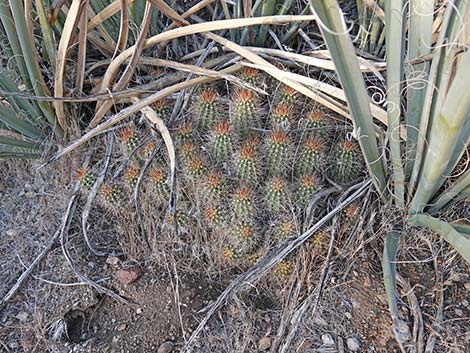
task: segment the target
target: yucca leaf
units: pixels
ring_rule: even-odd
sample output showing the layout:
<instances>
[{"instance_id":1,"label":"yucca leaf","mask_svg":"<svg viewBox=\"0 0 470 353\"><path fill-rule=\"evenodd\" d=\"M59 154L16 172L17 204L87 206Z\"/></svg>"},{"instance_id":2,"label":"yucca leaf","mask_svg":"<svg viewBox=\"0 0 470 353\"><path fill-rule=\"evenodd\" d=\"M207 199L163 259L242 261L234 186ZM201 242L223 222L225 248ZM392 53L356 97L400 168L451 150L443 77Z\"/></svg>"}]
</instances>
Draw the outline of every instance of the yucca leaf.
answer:
<instances>
[{"instance_id":1,"label":"yucca leaf","mask_svg":"<svg viewBox=\"0 0 470 353\"><path fill-rule=\"evenodd\" d=\"M407 75L407 107L406 118L407 128L406 161L405 168L407 177L410 177L415 159L420 117L423 109L426 87L425 83L428 78L430 65L428 61L423 62L410 65ZM410 0L408 42L408 60L413 60L422 57L431 53L434 1L426 0Z\"/></svg>"},{"instance_id":2,"label":"yucca leaf","mask_svg":"<svg viewBox=\"0 0 470 353\"><path fill-rule=\"evenodd\" d=\"M4 136L0 136L0 152L26 152L33 151L38 152L41 148L39 144L21 140L16 139L9 137Z\"/></svg>"},{"instance_id":3,"label":"yucca leaf","mask_svg":"<svg viewBox=\"0 0 470 353\"><path fill-rule=\"evenodd\" d=\"M384 281L387 296L388 304L392 319L393 329L396 338L399 343L402 344L408 340L410 336L410 332L408 327L404 321L400 319L398 307L396 288L396 258L400 234L399 232L394 231L390 231L385 238L383 257L382 262Z\"/></svg>"},{"instance_id":4,"label":"yucca leaf","mask_svg":"<svg viewBox=\"0 0 470 353\"><path fill-rule=\"evenodd\" d=\"M31 122L24 120L18 117L16 113L11 109L1 104L0 105L0 121L6 125L9 128L25 136L35 140L39 140L44 137L41 131L34 126Z\"/></svg>"},{"instance_id":5,"label":"yucca leaf","mask_svg":"<svg viewBox=\"0 0 470 353\"><path fill-rule=\"evenodd\" d=\"M411 214L420 213L432 197L435 191L441 186L443 178L442 177L458 143L458 138L460 133L466 124L470 124L470 81L466 73L470 64L470 52L462 53L456 70L454 79L446 95L441 111L431 126L426 154L421 174L414 197L412 201L410 210Z\"/></svg>"},{"instance_id":6,"label":"yucca leaf","mask_svg":"<svg viewBox=\"0 0 470 353\"><path fill-rule=\"evenodd\" d=\"M259 30L256 42L256 45L259 46L263 47L266 45L267 35L269 27L268 25L262 25ZM269 16L273 15L276 2L276 0L266 0L268 1L263 1L262 12L262 16Z\"/></svg>"},{"instance_id":7,"label":"yucca leaf","mask_svg":"<svg viewBox=\"0 0 470 353\"><path fill-rule=\"evenodd\" d=\"M38 12L39 22L40 26L44 45L48 58L53 70L55 70L55 50L56 46L52 30L49 23L44 5L43 0L35 0L36 4L37 14Z\"/></svg>"},{"instance_id":8,"label":"yucca leaf","mask_svg":"<svg viewBox=\"0 0 470 353\"><path fill-rule=\"evenodd\" d=\"M467 236L458 232L452 225L446 222L428 215L422 214L418 214L409 218L409 222L413 225L425 227L434 231L440 234L469 264L470 262L470 238Z\"/></svg>"},{"instance_id":9,"label":"yucca leaf","mask_svg":"<svg viewBox=\"0 0 470 353\"><path fill-rule=\"evenodd\" d=\"M432 207L429 208L428 212L433 213L437 212L447 205L451 201L470 186L470 170L468 170L463 174L449 187L434 201L432 201Z\"/></svg>"},{"instance_id":10,"label":"yucca leaf","mask_svg":"<svg viewBox=\"0 0 470 353\"><path fill-rule=\"evenodd\" d=\"M423 165L428 151L427 146L431 136L431 128L441 111L445 100L451 78L454 77L454 69L455 57L459 47L455 44L458 36L461 31L462 21L461 14L466 12L468 5L468 1L464 0L454 0L451 6L446 7L437 42L433 51L433 55L429 72L428 82L423 102L424 102L420 120L418 140L415 160L408 187L408 191L411 195L415 190L422 171Z\"/></svg>"},{"instance_id":11,"label":"yucca leaf","mask_svg":"<svg viewBox=\"0 0 470 353\"><path fill-rule=\"evenodd\" d=\"M328 48L330 52L343 88L346 95L351 114L354 120L356 134L364 156L371 177L377 190L382 195L386 193L385 184L385 175L382 163L382 158L379 152L375 135L373 124L373 120L370 109L368 96L354 49L337 2L333 0L311 0L310 2L318 16L322 24L320 26Z\"/></svg>"},{"instance_id":12,"label":"yucca leaf","mask_svg":"<svg viewBox=\"0 0 470 353\"><path fill-rule=\"evenodd\" d=\"M398 207L404 208L404 195L405 177L402 164L400 144L400 127L401 105L401 99L403 75L403 69L405 34L405 24L404 20L406 16L403 0L385 0L386 29L387 87L386 95L387 101L387 109L388 123L387 132L389 139L392 166L393 172L392 176L395 201Z\"/></svg>"},{"instance_id":13,"label":"yucca leaf","mask_svg":"<svg viewBox=\"0 0 470 353\"><path fill-rule=\"evenodd\" d=\"M470 226L469 224L457 223L451 223L452 226L457 232L465 234L470 235Z\"/></svg>"}]
</instances>

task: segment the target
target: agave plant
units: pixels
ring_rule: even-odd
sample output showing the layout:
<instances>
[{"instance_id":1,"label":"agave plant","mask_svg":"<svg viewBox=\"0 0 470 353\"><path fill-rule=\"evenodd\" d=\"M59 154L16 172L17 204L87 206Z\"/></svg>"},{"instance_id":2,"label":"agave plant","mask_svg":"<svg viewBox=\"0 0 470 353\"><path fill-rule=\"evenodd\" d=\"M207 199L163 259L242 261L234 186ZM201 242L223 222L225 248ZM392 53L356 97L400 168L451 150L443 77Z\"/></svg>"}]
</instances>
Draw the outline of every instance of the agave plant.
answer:
<instances>
[{"instance_id":1,"label":"agave plant","mask_svg":"<svg viewBox=\"0 0 470 353\"><path fill-rule=\"evenodd\" d=\"M340 8L335 0L311 0L312 7L318 16L321 30L333 59L351 111L357 137L371 177L378 192L384 200L391 199L402 212L404 220L412 225L425 227L440 234L466 261L470 263L470 242L468 226L441 220L436 215L453 201L467 196L470 185L470 172L468 168L448 186L445 182L461 159L467 147L470 137L470 76L468 72L470 57L463 27L468 25L470 6L467 0L449 0L443 13L440 31L436 41L432 41L433 15L437 2L428 0L411 0L408 7L403 0L383 0L385 15L387 77L386 98L388 122L386 133L391 160L386 160L387 154L380 152L369 106L369 99L352 42L348 34ZM396 281L396 267L395 262L399 240L403 235L398 224L386 235L383 262L384 279L396 338L401 343L405 342L409 333L407 325L400 319L395 291ZM392 192L387 191L386 162L391 164L392 174L390 180ZM399 130L406 125L406 141L401 140ZM404 69L405 63L409 69L405 76Z\"/></svg>"},{"instance_id":2,"label":"agave plant","mask_svg":"<svg viewBox=\"0 0 470 353\"><path fill-rule=\"evenodd\" d=\"M63 132L57 124L55 115L50 102L38 100L34 102L24 97L31 95L46 97L50 95L42 72L40 68L41 54L37 50L33 32L36 29L29 10L25 10L25 2L0 0L0 31L3 37L2 46L2 51L10 60L10 66L14 69L3 68L0 72L0 88L2 92L0 96L0 158L38 158L43 151L43 142L47 134L52 131L59 135ZM40 20L40 29L45 49L45 55L53 67L55 61L53 41L50 28L47 21L42 1L37 1L35 10ZM19 77L18 81L12 77Z\"/></svg>"}]
</instances>

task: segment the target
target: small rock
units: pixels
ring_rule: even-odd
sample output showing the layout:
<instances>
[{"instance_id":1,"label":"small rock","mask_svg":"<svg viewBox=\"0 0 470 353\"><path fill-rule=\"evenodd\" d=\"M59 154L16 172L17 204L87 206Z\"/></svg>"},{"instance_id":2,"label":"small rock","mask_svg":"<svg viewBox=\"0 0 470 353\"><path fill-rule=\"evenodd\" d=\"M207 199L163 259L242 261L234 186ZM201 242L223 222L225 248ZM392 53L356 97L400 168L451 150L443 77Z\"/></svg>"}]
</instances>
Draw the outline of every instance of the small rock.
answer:
<instances>
[{"instance_id":1,"label":"small rock","mask_svg":"<svg viewBox=\"0 0 470 353\"><path fill-rule=\"evenodd\" d=\"M27 321L27 320L29 316L30 315L26 312L20 312L16 317L19 321L23 322Z\"/></svg>"},{"instance_id":2,"label":"small rock","mask_svg":"<svg viewBox=\"0 0 470 353\"><path fill-rule=\"evenodd\" d=\"M141 308L137 308L136 311L137 314L139 315L143 313L143 309Z\"/></svg>"},{"instance_id":3,"label":"small rock","mask_svg":"<svg viewBox=\"0 0 470 353\"><path fill-rule=\"evenodd\" d=\"M121 332L126 330L126 326L127 328L126 324L122 324L117 327L117 331Z\"/></svg>"},{"instance_id":4,"label":"small rock","mask_svg":"<svg viewBox=\"0 0 470 353\"><path fill-rule=\"evenodd\" d=\"M347 319L351 320L352 318L352 317L351 313L347 312L345 312L345 314L343 315L345 315Z\"/></svg>"},{"instance_id":5,"label":"small rock","mask_svg":"<svg viewBox=\"0 0 470 353\"><path fill-rule=\"evenodd\" d=\"M331 335L329 334L323 334L321 337L321 339L324 345L329 346L330 346L334 345L334 341Z\"/></svg>"},{"instance_id":6,"label":"small rock","mask_svg":"<svg viewBox=\"0 0 470 353\"><path fill-rule=\"evenodd\" d=\"M469 303L467 300L463 300L462 303L463 306L466 307L470 304Z\"/></svg>"},{"instance_id":7,"label":"small rock","mask_svg":"<svg viewBox=\"0 0 470 353\"><path fill-rule=\"evenodd\" d=\"M268 350L271 346L271 341L270 337L264 337L259 340L258 347L259 351L263 351Z\"/></svg>"},{"instance_id":8,"label":"small rock","mask_svg":"<svg viewBox=\"0 0 470 353\"><path fill-rule=\"evenodd\" d=\"M157 351L157 353L168 353L172 352L174 347L174 343L170 341L165 341L167 342L162 343L159 347Z\"/></svg>"},{"instance_id":9,"label":"small rock","mask_svg":"<svg viewBox=\"0 0 470 353\"><path fill-rule=\"evenodd\" d=\"M462 317L464 315L463 310L457 308L457 309L454 310L456 315L460 317Z\"/></svg>"},{"instance_id":10,"label":"small rock","mask_svg":"<svg viewBox=\"0 0 470 353\"><path fill-rule=\"evenodd\" d=\"M18 343L15 341L10 342L8 345L11 349L13 349L14 350L19 347Z\"/></svg>"},{"instance_id":11,"label":"small rock","mask_svg":"<svg viewBox=\"0 0 470 353\"><path fill-rule=\"evenodd\" d=\"M25 194L25 195L27 198L31 198L35 196L35 193L31 191L27 191Z\"/></svg>"},{"instance_id":12,"label":"small rock","mask_svg":"<svg viewBox=\"0 0 470 353\"><path fill-rule=\"evenodd\" d=\"M118 281L123 284L127 285L132 283L136 281L141 275L141 270L137 267L133 267L135 268L122 269L118 270L116 274Z\"/></svg>"},{"instance_id":13,"label":"small rock","mask_svg":"<svg viewBox=\"0 0 470 353\"><path fill-rule=\"evenodd\" d=\"M360 346L360 344L357 338L353 337L351 337L347 339L347 346L349 350L353 352L357 352L359 350Z\"/></svg>"},{"instance_id":14,"label":"small rock","mask_svg":"<svg viewBox=\"0 0 470 353\"><path fill-rule=\"evenodd\" d=\"M107 256L106 263L112 266L116 266L119 262L120 261L118 257L114 256L109 256L108 258Z\"/></svg>"}]
</instances>

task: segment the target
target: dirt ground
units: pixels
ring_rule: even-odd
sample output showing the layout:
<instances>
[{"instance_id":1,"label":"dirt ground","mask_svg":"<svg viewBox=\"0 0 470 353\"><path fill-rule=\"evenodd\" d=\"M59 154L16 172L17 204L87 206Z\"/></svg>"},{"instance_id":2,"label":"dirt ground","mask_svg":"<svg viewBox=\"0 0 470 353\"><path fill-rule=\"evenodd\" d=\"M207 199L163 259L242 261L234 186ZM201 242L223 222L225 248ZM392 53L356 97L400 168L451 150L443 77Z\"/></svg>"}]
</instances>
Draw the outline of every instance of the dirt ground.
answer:
<instances>
[{"instance_id":1,"label":"dirt ground","mask_svg":"<svg viewBox=\"0 0 470 353\"><path fill-rule=\"evenodd\" d=\"M220 270L204 268L200 260L183 263L184 258L191 259L191 255L177 256L163 247L159 255L141 256L96 256L87 248L79 228L80 218L76 215L68 233L68 247L80 273L106 287L127 300L129 304L120 303L86 284L74 274L65 260L60 245L55 245L14 297L0 310L0 352L178 352L205 313L200 311L214 300L241 269ZM301 320L286 352L400 352L391 334L391 326L381 274L382 229L356 236L346 252L342 251L350 228L346 228L339 233L322 296L314 313L310 310ZM418 234L405 240L400 248L398 271L403 278L400 289L402 316L416 331L417 340L431 346L434 339L434 352L470 352L470 272L468 266L437 237L429 234ZM231 299L211 320L192 348L194 352L280 352L292 323L292 314L316 287L325 261L326 249L318 251L306 245L290 258L292 269L282 276L271 273L255 285L251 285ZM17 163L3 162L0 166L0 284L0 296L4 295L41 250L59 227L70 191L71 172L75 167L66 159L38 170L38 163L23 162ZM92 235L111 248L120 250L119 227L105 211L90 220ZM119 269L133 269L142 274L136 281L124 285L117 277ZM418 336L420 321L424 328L423 337ZM407 346L407 352L415 352L416 346Z\"/></svg>"}]
</instances>

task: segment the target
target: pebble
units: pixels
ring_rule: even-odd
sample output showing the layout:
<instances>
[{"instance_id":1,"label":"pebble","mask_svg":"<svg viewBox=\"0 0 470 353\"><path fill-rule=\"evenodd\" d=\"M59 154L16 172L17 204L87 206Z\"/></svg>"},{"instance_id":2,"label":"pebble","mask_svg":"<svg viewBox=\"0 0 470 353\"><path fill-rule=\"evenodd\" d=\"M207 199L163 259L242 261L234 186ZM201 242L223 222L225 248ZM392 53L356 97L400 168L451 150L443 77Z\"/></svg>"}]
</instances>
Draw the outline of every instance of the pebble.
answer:
<instances>
[{"instance_id":1,"label":"pebble","mask_svg":"<svg viewBox=\"0 0 470 353\"><path fill-rule=\"evenodd\" d=\"M20 312L16 317L19 321L24 322L28 320L29 314L26 312Z\"/></svg>"},{"instance_id":2,"label":"pebble","mask_svg":"<svg viewBox=\"0 0 470 353\"><path fill-rule=\"evenodd\" d=\"M258 345L258 350L260 351L264 351L268 350L271 346L271 339L268 337L264 337L260 339Z\"/></svg>"},{"instance_id":3,"label":"pebble","mask_svg":"<svg viewBox=\"0 0 470 353\"><path fill-rule=\"evenodd\" d=\"M174 343L170 341L165 341L167 342L162 343L159 347L157 351L157 353L168 353L172 352L174 347Z\"/></svg>"},{"instance_id":4,"label":"pebble","mask_svg":"<svg viewBox=\"0 0 470 353\"><path fill-rule=\"evenodd\" d=\"M455 314L460 317L462 317L464 314L462 309L457 309L459 308L455 309Z\"/></svg>"},{"instance_id":5,"label":"pebble","mask_svg":"<svg viewBox=\"0 0 470 353\"><path fill-rule=\"evenodd\" d=\"M117 331L121 332L127 329L125 328L127 327L126 324L120 324L122 325L118 326Z\"/></svg>"},{"instance_id":6,"label":"pebble","mask_svg":"<svg viewBox=\"0 0 470 353\"><path fill-rule=\"evenodd\" d=\"M137 308L136 311L137 314L139 315L143 313L143 309L141 308Z\"/></svg>"},{"instance_id":7,"label":"pebble","mask_svg":"<svg viewBox=\"0 0 470 353\"><path fill-rule=\"evenodd\" d=\"M351 337L347 339L347 346L350 351L355 352L359 351L360 345L358 339L354 337Z\"/></svg>"},{"instance_id":8,"label":"pebble","mask_svg":"<svg viewBox=\"0 0 470 353\"><path fill-rule=\"evenodd\" d=\"M321 339L324 345L329 346L330 346L334 345L334 341L331 335L329 334L323 334L321 337Z\"/></svg>"},{"instance_id":9,"label":"pebble","mask_svg":"<svg viewBox=\"0 0 470 353\"><path fill-rule=\"evenodd\" d=\"M136 281L140 277L142 273L140 269L137 267L133 267L135 268L121 269L117 271L116 276L119 282L126 285L130 284Z\"/></svg>"},{"instance_id":10,"label":"pebble","mask_svg":"<svg viewBox=\"0 0 470 353\"><path fill-rule=\"evenodd\" d=\"M352 318L352 317L351 313L347 312L344 313L346 314L344 314L347 319L351 320Z\"/></svg>"},{"instance_id":11,"label":"pebble","mask_svg":"<svg viewBox=\"0 0 470 353\"><path fill-rule=\"evenodd\" d=\"M107 256L106 263L112 266L116 266L119 262L119 258L115 256L109 256L108 258Z\"/></svg>"}]
</instances>

